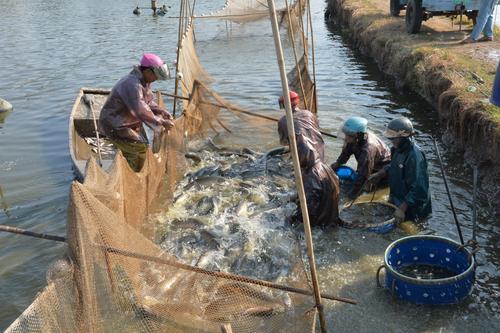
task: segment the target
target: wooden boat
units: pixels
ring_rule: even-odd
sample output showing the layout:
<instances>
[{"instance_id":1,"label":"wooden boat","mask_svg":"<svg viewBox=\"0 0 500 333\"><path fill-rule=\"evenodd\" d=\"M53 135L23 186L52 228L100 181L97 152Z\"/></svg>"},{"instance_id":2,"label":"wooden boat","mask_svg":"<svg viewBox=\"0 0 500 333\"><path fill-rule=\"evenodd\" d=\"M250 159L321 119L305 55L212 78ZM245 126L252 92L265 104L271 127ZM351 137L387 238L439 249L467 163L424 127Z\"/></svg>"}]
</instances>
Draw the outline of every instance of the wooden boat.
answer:
<instances>
[{"instance_id":1,"label":"wooden boat","mask_svg":"<svg viewBox=\"0 0 500 333\"><path fill-rule=\"evenodd\" d=\"M71 112L69 124L69 143L70 153L76 178L83 181L86 165L88 160L93 157L98 161L104 170L108 170L112 163L116 150L106 139L100 136L98 141L97 134L97 128L100 112L111 90L107 89L81 88L77 96Z\"/></svg>"}]
</instances>

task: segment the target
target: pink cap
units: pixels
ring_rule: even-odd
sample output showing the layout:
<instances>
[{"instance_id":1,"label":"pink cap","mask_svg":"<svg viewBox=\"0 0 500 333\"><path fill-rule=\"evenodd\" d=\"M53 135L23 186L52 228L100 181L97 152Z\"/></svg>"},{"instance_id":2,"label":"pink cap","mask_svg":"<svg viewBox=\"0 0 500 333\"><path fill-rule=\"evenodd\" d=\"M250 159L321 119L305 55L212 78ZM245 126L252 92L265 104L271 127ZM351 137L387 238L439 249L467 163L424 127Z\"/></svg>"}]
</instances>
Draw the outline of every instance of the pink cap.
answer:
<instances>
[{"instance_id":1,"label":"pink cap","mask_svg":"<svg viewBox=\"0 0 500 333\"><path fill-rule=\"evenodd\" d=\"M142 58L140 62L140 65L144 67L161 67L164 63L164 61L158 56L154 54L150 53L145 53Z\"/></svg>"}]
</instances>

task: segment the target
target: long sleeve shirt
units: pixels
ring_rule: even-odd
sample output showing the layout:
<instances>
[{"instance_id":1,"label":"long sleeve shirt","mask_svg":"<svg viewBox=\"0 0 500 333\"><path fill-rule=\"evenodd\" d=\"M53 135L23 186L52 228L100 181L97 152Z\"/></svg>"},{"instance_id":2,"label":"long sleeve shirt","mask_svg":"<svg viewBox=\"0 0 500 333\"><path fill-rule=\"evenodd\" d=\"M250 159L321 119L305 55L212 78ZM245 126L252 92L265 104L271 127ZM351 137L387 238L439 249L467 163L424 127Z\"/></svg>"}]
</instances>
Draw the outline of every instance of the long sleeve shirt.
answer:
<instances>
[{"instance_id":1,"label":"long sleeve shirt","mask_svg":"<svg viewBox=\"0 0 500 333\"><path fill-rule=\"evenodd\" d=\"M405 202L409 205L406 214L406 218L413 220L426 217L432 212L431 199L429 188L429 178L427 170L427 161L425 155L417 145L409 139L402 142L400 147L392 149L392 158L391 162L385 169L389 176L390 196L390 201L398 206Z\"/></svg>"},{"instance_id":2,"label":"long sleeve shirt","mask_svg":"<svg viewBox=\"0 0 500 333\"><path fill-rule=\"evenodd\" d=\"M293 112L293 119L295 134L298 142L302 138L307 138L319 155L321 161L324 161L324 141L320 132L317 118L314 114L307 110L303 110L296 108ZM288 145L289 143L286 116L283 116L278 123L278 132L281 145Z\"/></svg>"},{"instance_id":3,"label":"long sleeve shirt","mask_svg":"<svg viewBox=\"0 0 500 333\"><path fill-rule=\"evenodd\" d=\"M367 178L373 173L377 172L390 163L391 159L391 152L387 145L379 138L375 134L368 132L365 140L355 142L345 145L336 162L339 165L345 164L354 153L357 163L357 177L351 191L350 196L354 196L359 193Z\"/></svg>"},{"instance_id":4,"label":"long sleeve shirt","mask_svg":"<svg viewBox=\"0 0 500 333\"><path fill-rule=\"evenodd\" d=\"M323 225L340 224L338 203L340 191L338 178L331 168L320 160L318 154L306 140L298 144L298 152L301 169L304 188L307 204L308 214L311 225ZM299 205L297 219L302 222L302 213Z\"/></svg>"},{"instance_id":5,"label":"long sleeve shirt","mask_svg":"<svg viewBox=\"0 0 500 333\"><path fill-rule=\"evenodd\" d=\"M147 140L141 134L141 127L143 122L152 127L161 125L161 114L167 112L156 104L153 99L153 93L150 87L150 84L145 82L142 73L138 67L134 67L134 69L126 76L119 80L112 90L101 111L99 121L99 132L110 138L144 142Z\"/></svg>"}]
</instances>

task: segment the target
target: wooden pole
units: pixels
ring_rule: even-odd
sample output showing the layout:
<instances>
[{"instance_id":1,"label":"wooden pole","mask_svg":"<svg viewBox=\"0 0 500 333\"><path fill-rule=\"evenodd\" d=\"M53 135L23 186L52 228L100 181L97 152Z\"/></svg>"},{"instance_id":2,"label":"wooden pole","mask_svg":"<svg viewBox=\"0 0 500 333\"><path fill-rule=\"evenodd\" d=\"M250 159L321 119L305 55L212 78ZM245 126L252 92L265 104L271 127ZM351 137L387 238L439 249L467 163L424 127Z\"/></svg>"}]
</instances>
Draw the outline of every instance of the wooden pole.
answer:
<instances>
[{"instance_id":1,"label":"wooden pole","mask_svg":"<svg viewBox=\"0 0 500 333\"><path fill-rule=\"evenodd\" d=\"M218 103L212 102L205 102L201 101L200 103L204 104L208 104L222 108L228 109L228 110L241 113L260 118L265 119L276 122L280 121L279 120L279 118L277 118L253 112L240 108L232 106L229 107ZM178 95L171 94L163 92L162 93L162 94L167 96L185 100L191 100L189 99L191 98ZM324 131L320 130L320 133L323 135L334 138L338 138L338 136Z\"/></svg>"},{"instance_id":2,"label":"wooden pole","mask_svg":"<svg viewBox=\"0 0 500 333\"><path fill-rule=\"evenodd\" d=\"M34 232L15 227L0 225L0 231L18 234L32 237L50 240L61 242L66 242L66 238L65 237L52 235L41 233Z\"/></svg>"},{"instance_id":3,"label":"wooden pole","mask_svg":"<svg viewBox=\"0 0 500 333\"><path fill-rule=\"evenodd\" d=\"M175 119L176 111L176 105L178 92L179 80L178 72L179 70L179 61L181 49L182 31L182 18L183 12L184 0L181 0L180 7L179 21L178 28L178 34L177 53L176 57L175 88L174 94L173 109L173 116Z\"/></svg>"},{"instance_id":4,"label":"wooden pole","mask_svg":"<svg viewBox=\"0 0 500 333\"><path fill-rule=\"evenodd\" d=\"M225 323L227 324L222 324L221 327L221 332L224 333L233 333L232 327L230 323Z\"/></svg>"},{"instance_id":5,"label":"wooden pole","mask_svg":"<svg viewBox=\"0 0 500 333\"><path fill-rule=\"evenodd\" d=\"M91 111L93 120L94 128L96 134L97 142L97 149L98 155L99 161L98 159L99 166L103 167L102 166L102 162L101 147L100 149L101 144L100 137L98 129L95 111L93 107L93 99L90 99L87 94L84 94L83 97L84 100L88 105Z\"/></svg>"},{"instance_id":6,"label":"wooden pole","mask_svg":"<svg viewBox=\"0 0 500 333\"><path fill-rule=\"evenodd\" d=\"M285 3L288 16L288 20L290 35L294 57L298 78L304 101L304 104L307 110L311 110L308 100L307 92L305 91L303 82L302 77L302 73L301 68L299 63L296 49L294 32L292 24L290 15L291 15L290 9L288 4L288 0L285 0ZM304 59L307 60L307 57Z\"/></svg>"},{"instance_id":7,"label":"wooden pole","mask_svg":"<svg viewBox=\"0 0 500 333\"><path fill-rule=\"evenodd\" d=\"M315 52L313 28L312 23L312 19L310 5L310 0L308 0L307 4L308 8L308 18L310 26L311 40L312 63L313 67L313 83L314 81L313 90L313 100L314 110L318 110L317 100L316 81L315 59Z\"/></svg>"},{"instance_id":8,"label":"wooden pole","mask_svg":"<svg viewBox=\"0 0 500 333\"><path fill-rule=\"evenodd\" d=\"M172 259L166 259L120 249L104 245L100 245L101 248L108 253L156 263L163 264L189 271L234 281L252 284L279 290L296 293L308 296L312 295L311 291L279 284L262 280L255 279L224 272L211 271L198 267L187 265ZM66 242L66 237L38 233L19 228L2 225L0 225L0 232L2 231L33 237L62 242ZM323 294L321 298L352 304L358 304L355 300L350 299L327 294Z\"/></svg>"},{"instance_id":9,"label":"wooden pole","mask_svg":"<svg viewBox=\"0 0 500 333\"><path fill-rule=\"evenodd\" d=\"M307 207L300 166L298 157L291 105L289 94L288 83L278 25L274 0L268 0L268 4L275 44L277 60L279 66L283 93L285 103L288 135L294 168L295 179L297 187L297 191L300 201L306 241L307 245L307 251L310 267L315 299L320 321L321 333L327 333L326 323L321 300L321 296L315 262L312 236Z\"/></svg>"}]
</instances>

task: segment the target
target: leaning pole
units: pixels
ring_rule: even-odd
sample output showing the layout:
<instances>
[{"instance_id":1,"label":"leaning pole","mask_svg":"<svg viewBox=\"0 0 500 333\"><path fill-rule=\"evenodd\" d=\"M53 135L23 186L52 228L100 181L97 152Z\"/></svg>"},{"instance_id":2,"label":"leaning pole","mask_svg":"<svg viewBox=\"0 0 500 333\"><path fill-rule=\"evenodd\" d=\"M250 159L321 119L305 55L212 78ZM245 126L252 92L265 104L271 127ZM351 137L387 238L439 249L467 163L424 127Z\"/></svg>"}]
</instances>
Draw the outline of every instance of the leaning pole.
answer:
<instances>
[{"instance_id":1,"label":"leaning pole","mask_svg":"<svg viewBox=\"0 0 500 333\"><path fill-rule=\"evenodd\" d=\"M315 301L319 316L321 329L321 333L327 333L326 323L324 315L315 262L311 230L301 173L296 144L296 140L290 101L287 76L284 61L282 48L277 20L274 0L268 0L268 5L273 33L277 58L280 71L281 80L286 112L288 134L292 156L296 186L302 212L306 243L307 243L307 251L313 285Z\"/></svg>"}]
</instances>

